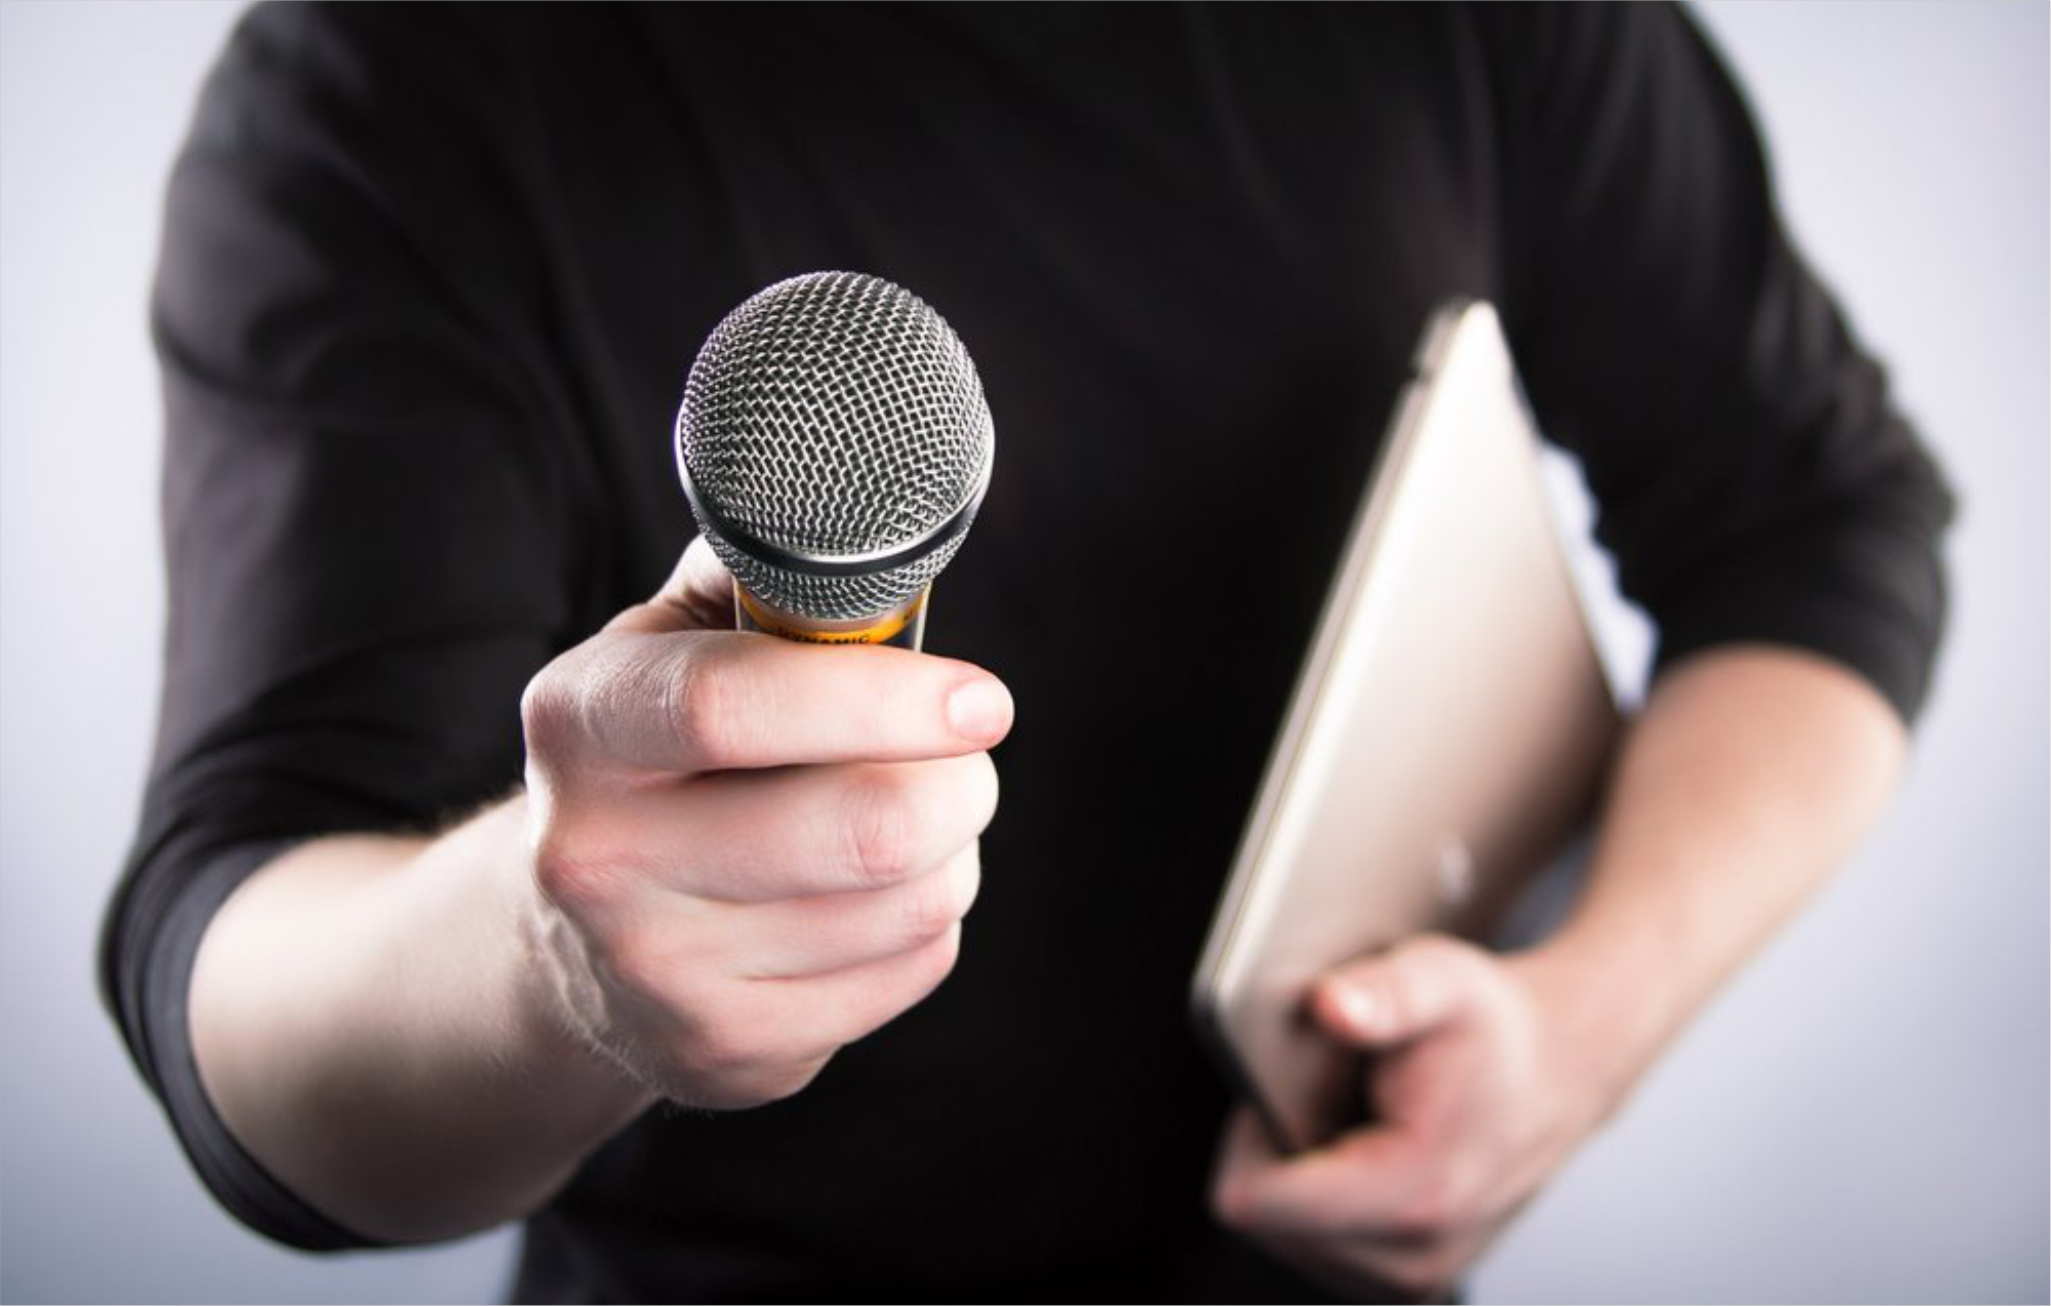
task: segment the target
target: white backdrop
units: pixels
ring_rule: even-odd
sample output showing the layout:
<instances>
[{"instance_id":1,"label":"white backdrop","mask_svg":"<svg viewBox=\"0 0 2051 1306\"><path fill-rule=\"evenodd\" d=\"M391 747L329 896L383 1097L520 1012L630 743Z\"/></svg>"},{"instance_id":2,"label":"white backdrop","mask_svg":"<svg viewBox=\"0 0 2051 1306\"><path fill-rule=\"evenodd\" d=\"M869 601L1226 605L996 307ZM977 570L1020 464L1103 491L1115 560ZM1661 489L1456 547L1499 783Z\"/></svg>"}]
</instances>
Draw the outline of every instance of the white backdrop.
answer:
<instances>
[{"instance_id":1,"label":"white backdrop","mask_svg":"<svg viewBox=\"0 0 2051 1306\"><path fill-rule=\"evenodd\" d=\"M1718 2L1699 10L1754 94L1797 234L1882 356L1964 497L1951 549L1955 624L1910 781L1894 810L1825 896L1734 985L1501 1244L1474 1281L1476 1300L1641 1301L2046 1300L2047 1287L2047 915L2047 693L2047 358L2047 8L2027 0L1914 0L1858 5ZM154 705L162 606L155 524L157 410L143 308L164 174L202 73L240 8L235 3L10 3L0 4L0 1031L0 1296L10 1300L297 1301L493 1299L505 1292L508 1234L428 1252L312 1259L263 1244L220 1213L197 1185L118 1045L93 991L93 933L135 813Z\"/></svg>"}]
</instances>

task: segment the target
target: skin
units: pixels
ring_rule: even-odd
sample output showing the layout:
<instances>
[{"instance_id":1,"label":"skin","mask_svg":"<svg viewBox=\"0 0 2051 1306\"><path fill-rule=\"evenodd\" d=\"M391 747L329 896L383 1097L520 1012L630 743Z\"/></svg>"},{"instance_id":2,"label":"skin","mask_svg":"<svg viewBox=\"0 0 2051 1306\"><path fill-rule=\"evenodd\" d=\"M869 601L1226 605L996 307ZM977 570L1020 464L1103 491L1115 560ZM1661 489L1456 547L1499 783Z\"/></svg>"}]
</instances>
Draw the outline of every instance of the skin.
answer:
<instances>
[{"instance_id":1,"label":"skin","mask_svg":"<svg viewBox=\"0 0 2051 1306\"><path fill-rule=\"evenodd\" d=\"M658 1098L728 1110L800 1092L835 1053L925 997L951 970L977 882L976 844L998 798L988 751L1010 728L1012 705L999 681L970 664L888 648L811 648L731 632L728 577L700 542L661 592L540 672L522 703L531 760L524 790L432 840L355 836L316 840L283 855L237 889L206 930L191 987L192 1036L204 1085L236 1138L296 1193L347 1228L389 1241L446 1239L527 1214L547 1201L591 1151ZM1441 1294L1626 1093L1689 1016L1813 891L1882 806L1906 751L1903 726L1873 689L1838 666L1791 650L1743 646L1702 654L1665 674L1627 740L1585 895L1568 923L1542 947L1506 958L1430 935L1327 976L1312 1006L1332 1036L1380 1052L1369 1084L1382 1122L1295 1158L1276 1157L1243 1113L1228 1128L1211 1194L1219 1219L1309 1272L1346 1289ZM984 686L987 710L955 724L949 698L963 686Z\"/></svg>"},{"instance_id":2,"label":"skin","mask_svg":"<svg viewBox=\"0 0 2051 1306\"><path fill-rule=\"evenodd\" d=\"M1584 1138L1611 1116L1656 1056L1718 988L1810 896L1878 814L1903 765L1907 735L1892 707L1862 680L1831 662L1782 648L1736 647L1699 654L1664 675L1628 735L1584 894L1568 922L1544 945L1501 957L1444 936L1423 936L1327 975L1312 995L1315 1018L1334 1038L1377 1054L1368 1085L1379 1121L1296 1157L1277 1157L1245 1111L1228 1128L1212 1188L1220 1219L1341 1290L1441 1298Z\"/></svg>"},{"instance_id":3,"label":"skin","mask_svg":"<svg viewBox=\"0 0 2051 1306\"><path fill-rule=\"evenodd\" d=\"M597 1146L659 1097L713 1110L755 1106L802 1090L840 1047L868 1034L931 992L952 969L979 878L977 842L998 801L989 748L1009 730L1013 706L1000 681L971 664L894 649L808 647L731 630L730 577L701 543L688 551L664 590L542 670L522 701L529 757L525 789L436 839L323 838L281 856L232 893L203 937L191 986L191 1030L202 1081L237 1140L318 1210L361 1234L399 1242L448 1238L522 1215L544 1202Z\"/></svg>"}]
</instances>

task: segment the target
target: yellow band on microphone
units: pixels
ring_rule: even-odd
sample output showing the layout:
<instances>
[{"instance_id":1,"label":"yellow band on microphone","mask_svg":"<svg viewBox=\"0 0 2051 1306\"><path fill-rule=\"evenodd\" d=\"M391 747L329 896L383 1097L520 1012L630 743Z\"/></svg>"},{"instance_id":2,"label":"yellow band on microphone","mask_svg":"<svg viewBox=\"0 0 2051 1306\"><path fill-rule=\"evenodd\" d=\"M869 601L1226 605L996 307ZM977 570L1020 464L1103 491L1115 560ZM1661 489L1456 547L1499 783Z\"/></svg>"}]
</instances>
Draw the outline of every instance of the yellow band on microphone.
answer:
<instances>
[{"instance_id":1,"label":"yellow band on microphone","mask_svg":"<svg viewBox=\"0 0 2051 1306\"><path fill-rule=\"evenodd\" d=\"M791 640L821 644L882 644L895 638L920 615L930 590L930 586L908 604L871 625L844 629L804 624L759 602L743 587L736 583L735 595L747 618L761 631Z\"/></svg>"}]
</instances>

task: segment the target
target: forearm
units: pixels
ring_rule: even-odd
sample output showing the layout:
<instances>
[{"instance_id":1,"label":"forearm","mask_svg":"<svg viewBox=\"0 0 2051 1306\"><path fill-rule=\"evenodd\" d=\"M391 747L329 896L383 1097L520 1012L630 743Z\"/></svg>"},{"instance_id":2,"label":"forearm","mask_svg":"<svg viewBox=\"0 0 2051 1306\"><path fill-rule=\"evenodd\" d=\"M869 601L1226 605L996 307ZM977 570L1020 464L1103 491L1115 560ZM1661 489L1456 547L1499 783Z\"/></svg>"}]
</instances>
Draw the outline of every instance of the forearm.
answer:
<instances>
[{"instance_id":1,"label":"forearm","mask_svg":"<svg viewBox=\"0 0 2051 1306\"><path fill-rule=\"evenodd\" d=\"M195 966L190 1005L194 1049L207 1091L235 1137L281 1181L330 1218L365 1236L408 1242L460 1235L524 1213L546 1200L587 1154L648 1104L649 1094L565 1032L554 1014L553 973L536 947L523 798L498 805L434 840L345 836L317 841L280 857L239 888L210 923Z\"/></svg>"},{"instance_id":2,"label":"forearm","mask_svg":"<svg viewBox=\"0 0 2051 1306\"><path fill-rule=\"evenodd\" d=\"M1578 1049L1606 1113L1723 981L1812 895L1877 816L1895 783L1906 752L1906 731L1884 699L1852 671L1795 650L1752 646L1714 650L1690 659L1663 676L1626 739L1600 829L1588 884L1565 926L1523 962L1552 994L1559 1035Z\"/></svg>"}]
</instances>

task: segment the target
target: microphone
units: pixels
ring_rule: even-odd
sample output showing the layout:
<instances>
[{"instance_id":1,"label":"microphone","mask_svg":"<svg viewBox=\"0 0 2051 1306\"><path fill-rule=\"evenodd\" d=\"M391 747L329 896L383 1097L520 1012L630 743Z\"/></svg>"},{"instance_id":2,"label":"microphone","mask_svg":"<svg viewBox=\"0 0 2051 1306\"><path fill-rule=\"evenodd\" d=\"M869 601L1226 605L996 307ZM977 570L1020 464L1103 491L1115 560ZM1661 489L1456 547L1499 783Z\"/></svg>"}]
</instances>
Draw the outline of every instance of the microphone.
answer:
<instances>
[{"instance_id":1,"label":"microphone","mask_svg":"<svg viewBox=\"0 0 2051 1306\"><path fill-rule=\"evenodd\" d=\"M743 628L813 643L878 643L920 648L932 581L959 549L987 490L994 457L994 430L978 374L964 346L943 317L912 293L880 278L847 272L818 272L779 281L750 297L721 320L690 368L675 430L677 465L690 510L717 555L734 575L737 624Z\"/></svg>"}]
</instances>

